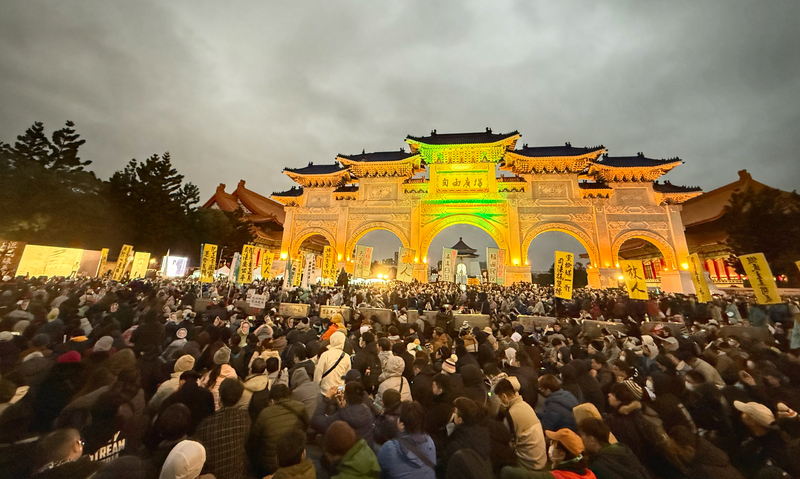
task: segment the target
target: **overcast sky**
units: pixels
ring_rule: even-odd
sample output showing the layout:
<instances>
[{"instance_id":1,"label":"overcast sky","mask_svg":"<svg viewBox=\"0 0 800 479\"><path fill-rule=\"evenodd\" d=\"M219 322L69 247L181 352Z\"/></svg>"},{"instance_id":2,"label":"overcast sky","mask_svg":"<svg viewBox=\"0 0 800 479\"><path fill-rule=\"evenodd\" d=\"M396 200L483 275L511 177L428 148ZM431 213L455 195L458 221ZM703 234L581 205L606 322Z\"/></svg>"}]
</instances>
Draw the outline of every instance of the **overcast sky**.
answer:
<instances>
[{"instance_id":1,"label":"overcast sky","mask_svg":"<svg viewBox=\"0 0 800 479\"><path fill-rule=\"evenodd\" d=\"M789 191L797 188L800 171L800 46L799 1L545 2L465 1L203 2L198 0L161 2L0 0L0 140L10 142L35 121L44 121L49 132L71 119L87 142L82 155L104 179L131 159L169 151L178 170L199 186L204 201L221 182L231 189L244 177L249 188L266 195L292 186L281 168L333 161L337 153L399 149L406 134L423 135L435 128L440 132L479 131L490 125L496 133L519 129L523 143L534 145L605 145L613 156L643 153L654 158L681 157L686 163L665 177L678 184L697 185L709 190L735 180L737 170L747 168L757 180Z\"/></svg>"}]
</instances>

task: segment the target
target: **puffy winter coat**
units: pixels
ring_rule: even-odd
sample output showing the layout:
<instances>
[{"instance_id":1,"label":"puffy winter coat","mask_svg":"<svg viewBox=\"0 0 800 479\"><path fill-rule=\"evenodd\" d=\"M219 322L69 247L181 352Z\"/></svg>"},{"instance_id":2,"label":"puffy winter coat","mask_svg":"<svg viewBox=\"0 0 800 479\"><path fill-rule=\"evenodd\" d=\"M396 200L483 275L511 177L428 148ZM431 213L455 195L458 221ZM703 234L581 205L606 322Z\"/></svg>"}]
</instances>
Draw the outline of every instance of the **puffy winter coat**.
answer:
<instances>
[{"instance_id":1,"label":"puffy winter coat","mask_svg":"<svg viewBox=\"0 0 800 479\"><path fill-rule=\"evenodd\" d=\"M331 336L329 349L320 356L318 363L315 369L314 380L319 386L321 394L326 395L331 387L337 387L344 384L343 376L351 369L351 362L350 358L343 350L346 338L343 333L338 331Z\"/></svg>"},{"instance_id":2,"label":"puffy winter coat","mask_svg":"<svg viewBox=\"0 0 800 479\"><path fill-rule=\"evenodd\" d=\"M307 370L301 367L297 369L292 373L291 380L291 384L292 392L291 399L302 403L305 407L308 416L312 417L316 409L320 396L318 387L309 378Z\"/></svg>"},{"instance_id":3,"label":"puffy winter coat","mask_svg":"<svg viewBox=\"0 0 800 479\"><path fill-rule=\"evenodd\" d=\"M263 477L278 470L277 455L277 445L279 440L285 433L294 428L304 430L308 427L309 421L303 404L290 399L281 399L262 411L253 426L248 447L248 452L251 460Z\"/></svg>"},{"instance_id":4,"label":"puffy winter coat","mask_svg":"<svg viewBox=\"0 0 800 479\"><path fill-rule=\"evenodd\" d=\"M394 389L400 393L402 401L411 401L413 400L409 383L402 375L404 371L405 364L402 358L398 356L391 356L387 363L387 369L385 373L387 377L378 387L378 392L376 396L376 401L379 405L383 406L382 398L384 393L390 389Z\"/></svg>"}]
</instances>

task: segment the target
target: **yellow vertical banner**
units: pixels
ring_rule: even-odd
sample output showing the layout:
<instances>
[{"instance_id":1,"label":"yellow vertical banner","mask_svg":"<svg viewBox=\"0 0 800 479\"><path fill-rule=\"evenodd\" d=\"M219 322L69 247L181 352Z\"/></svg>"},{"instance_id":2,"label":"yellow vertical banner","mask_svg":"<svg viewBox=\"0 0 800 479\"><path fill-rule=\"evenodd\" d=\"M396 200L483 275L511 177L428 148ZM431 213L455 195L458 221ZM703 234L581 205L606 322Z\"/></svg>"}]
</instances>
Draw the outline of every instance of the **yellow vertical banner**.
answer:
<instances>
[{"instance_id":1,"label":"yellow vertical banner","mask_svg":"<svg viewBox=\"0 0 800 479\"><path fill-rule=\"evenodd\" d=\"M574 264L574 254L569 252L555 251L554 278L554 296L564 299L572 300Z\"/></svg>"},{"instance_id":2,"label":"yellow vertical banner","mask_svg":"<svg viewBox=\"0 0 800 479\"><path fill-rule=\"evenodd\" d=\"M271 279L271 271L274 258L274 253L268 250L262 250L261 269L261 275L262 279L267 281Z\"/></svg>"},{"instance_id":3,"label":"yellow vertical banner","mask_svg":"<svg viewBox=\"0 0 800 479\"><path fill-rule=\"evenodd\" d=\"M696 290L697 302L704 303L711 301L711 292L704 273L703 263L696 252L688 256L689 271Z\"/></svg>"},{"instance_id":4,"label":"yellow vertical banner","mask_svg":"<svg viewBox=\"0 0 800 479\"><path fill-rule=\"evenodd\" d=\"M127 266L129 257L132 251L132 246L125 244L122 247L115 266L112 276L112 280L116 281L120 281L124 274L125 270Z\"/></svg>"},{"instance_id":5,"label":"yellow vertical banner","mask_svg":"<svg viewBox=\"0 0 800 479\"><path fill-rule=\"evenodd\" d=\"M416 250L409 248L401 247L399 251L396 280L404 282L410 282L413 280L414 260Z\"/></svg>"},{"instance_id":6,"label":"yellow vertical banner","mask_svg":"<svg viewBox=\"0 0 800 479\"><path fill-rule=\"evenodd\" d=\"M330 258L329 269L326 274L330 279L332 285L336 283L337 277L337 265L338 257L335 249L331 246L330 254Z\"/></svg>"},{"instance_id":7,"label":"yellow vertical banner","mask_svg":"<svg viewBox=\"0 0 800 479\"><path fill-rule=\"evenodd\" d=\"M333 273L335 269L335 261L333 248L330 246L325 246L323 251L322 260L322 272L323 284L329 285L333 283L334 279L333 277Z\"/></svg>"},{"instance_id":8,"label":"yellow vertical banner","mask_svg":"<svg viewBox=\"0 0 800 479\"><path fill-rule=\"evenodd\" d=\"M131 279L140 278L144 278L146 274L151 254L144 252L135 252L132 266L130 276Z\"/></svg>"},{"instance_id":9,"label":"yellow vertical banner","mask_svg":"<svg viewBox=\"0 0 800 479\"><path fill-rule=\"evenodd\" d=\"M248 284L252 283L253 260L254 246L252 245L244 245L242 250L241 259L237 281L239 284Z\"/></svg>"},{"instance_id":10,"label":"yellow vertical banner","mask_svg":"<svg viewBox=\"0 0 800 479\"><path fill-rule=\"evenodd\" d=\"M204 244L203 246L200 271L200 279L201 283L209 283L213 282L216 265L217 249L218 249L217 245L211 244Z\"/></svg>"},{"instance_id":11,"label":"yellow vertical banner","mask_svg":"<svg viewBox=\"0 0 800 479\"><path fill-rule=\"evenodd\" d=\"M621 260L619 261L623 277L628 294L631 299L647 300L649 297L647 290L643 265L641 261L629 261Z\"/></svg>"},{"instance_id":12,"label":"yellow vertical banner","mask_svg":"<svg viewBox=\"0 0 800 479\"><path fill-rule=\"evenodd\" d=\"M755 254L741 255L739 258L750 282L757 300L758 304L776 304L781 302L780 296L770 268L763 253L753 253Z\"/></svg>"},{"instance_id":13,"label":"yellow vertical banner","mask_svg":"<svg viewBox=\"0 0 800 479\"><path fill-rule=\"evenodd\" d=\"M102 248L101 252L101 256L97 272L96 277L100 277L103 273L104 270L107 263L107 259L109 250L109 248Z\"/></svg>"}]
</instances>

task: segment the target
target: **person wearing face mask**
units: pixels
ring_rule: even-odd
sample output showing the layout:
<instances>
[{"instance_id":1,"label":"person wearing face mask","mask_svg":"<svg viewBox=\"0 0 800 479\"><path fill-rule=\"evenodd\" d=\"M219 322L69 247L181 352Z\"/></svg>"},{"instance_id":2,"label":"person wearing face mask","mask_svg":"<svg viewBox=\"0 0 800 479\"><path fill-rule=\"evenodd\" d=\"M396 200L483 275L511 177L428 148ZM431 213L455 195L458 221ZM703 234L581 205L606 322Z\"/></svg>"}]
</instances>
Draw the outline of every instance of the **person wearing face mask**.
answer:
<instances>
[{"instance_id":1,"label":"person wearing face mask","mask_svg":"<svg viewBox=\"0 0 800 479\"><path fill-rule=\"evenodd\" d=\"M513 434L515 451L520 469L531 471L543 469L547 464L546 447L542 425L533 409L526 403L518 393L518 384L516 388L509 379L503 379L498 382L494 389L495 394L501 402L506 423Z\"/></svg>"},{"instance_id":2,"label":"person wearing face mask","mask_svg":"<svg viewBox=\"0 0 800 479\"><path fill-rule=\"evenodd\" d=\"M588 459L584 455L584 444L581 438L574 432L565 428L557 431L547 431L546 435L552 441L548 451L553 467L550 471L535 472L513 467L505 467L501 472L501 479L596 479L595 474L588 467Z\"/></svg>"}]
</instances>

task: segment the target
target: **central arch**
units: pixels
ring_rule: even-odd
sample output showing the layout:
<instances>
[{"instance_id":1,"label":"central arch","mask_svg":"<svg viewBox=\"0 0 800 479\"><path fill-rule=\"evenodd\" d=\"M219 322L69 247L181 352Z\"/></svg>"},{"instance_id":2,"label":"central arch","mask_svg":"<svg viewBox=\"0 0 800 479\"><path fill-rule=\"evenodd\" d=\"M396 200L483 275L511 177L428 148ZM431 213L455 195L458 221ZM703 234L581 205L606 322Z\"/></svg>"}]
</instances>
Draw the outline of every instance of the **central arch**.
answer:
<instances>
[{"instance_id":1,"label":"central arch","mask_svg":"<svg viewBox=\"0 0 800 479\"><path fill-rule=\"evenodd\" d=\"M659 235L645 230L634 230L623 233L616 238L612 247L612 255L615 266L619 261L619 252L621 247L627 240L636 238L650 242L657 247L663 256L665 261L673 270L677 270L678 265L675 252L667 240Z\"/></svg>"},{"instance_id":2,"label":"central arch","mask_svg":"<svg viewBox=\"0 0 800 479\"><path fill-rule=\"evenodd\" d=\"M600 263L600 258L598 249L591 237L583 230L575 226L563 223L546 223L533 228L526 235L522 245L523 264L529 264L528 251L533 240L540 234L551 231L558 231L569 235L578 240L588 253L591 265L597 267Z\"/></svg>"},{"instance_id":3,"label":"central arch","mask_svg":"<svg viewBox=\"0 0 800 479\"><path fill-rule=\"evenodd\" d=\"M406 233L400 228L393 224L386 222L370 222L361 225L348 234L348 238L344 252L346 255L350 255L360 239L369 232L379 230L386 230L396 235L399 239L403 247L410 248L410 242Z\"/></svg>"},{"instance_id":4,"label":"central arch","mask_svg":"<svg viewBox=\"0 0 800 479\"><path fill-rule=\"evenodd\" d=\"M428 250L433 239L441 232L448 227L457 224L463 224L475 226L487 233L493 239L500 249L505 249L507 252L507 261L511 253L508 249L508 241L505 231L488 220L471 215L463 214L456 214L447 216L431 224L426 226L425 231L420 247L420 258L426 258L428 255Z\"/></svg>"},{"instance_id":5,"label":"central arch","mask_svg":"<svg viewBox=\"0 0 800 479\"><path fill-rule=\"evenodd\" d=\"M289 254L293 255L296 254L300 247L306 239L316 235L324 237L333 249L336 254L336 244L333 234L322 228L312 227L310 228L306 228L298 232L295 236L290 249Z\"/></svg>"}]
</instances>

